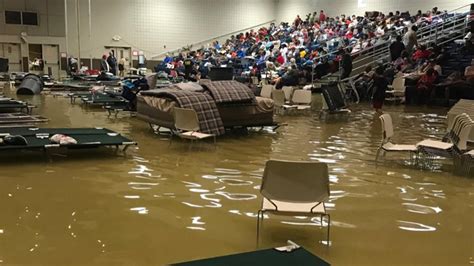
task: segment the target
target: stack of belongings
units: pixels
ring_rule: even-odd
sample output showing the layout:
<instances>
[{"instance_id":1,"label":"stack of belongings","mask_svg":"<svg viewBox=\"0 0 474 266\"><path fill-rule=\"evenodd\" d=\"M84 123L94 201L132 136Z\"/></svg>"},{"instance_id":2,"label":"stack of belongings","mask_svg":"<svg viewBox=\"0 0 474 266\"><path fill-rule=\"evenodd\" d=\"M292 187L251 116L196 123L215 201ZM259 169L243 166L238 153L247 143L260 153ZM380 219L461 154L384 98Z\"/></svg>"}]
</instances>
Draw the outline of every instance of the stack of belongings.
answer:
<instances>
[{"instance_id":1,"label":"stack of belongings","mask_svg":"<svg viewBox=\"0 0 474 266\"><path fill-rule=\"evenodd\" d=\"M209 134L221 135L225 133L225 128L237 127L273 125L273 100L256 97L252 91L245 85L236 81L210 81L206 80L199 83L181 83L173 85L163 89L157 89L140 92L137 104L137 117L149 123L168 128L174 128L174 120L172 115L172 111L174 106L193 109L197 112L201 128L201 132Z\"/></svg>"}]
</instances>

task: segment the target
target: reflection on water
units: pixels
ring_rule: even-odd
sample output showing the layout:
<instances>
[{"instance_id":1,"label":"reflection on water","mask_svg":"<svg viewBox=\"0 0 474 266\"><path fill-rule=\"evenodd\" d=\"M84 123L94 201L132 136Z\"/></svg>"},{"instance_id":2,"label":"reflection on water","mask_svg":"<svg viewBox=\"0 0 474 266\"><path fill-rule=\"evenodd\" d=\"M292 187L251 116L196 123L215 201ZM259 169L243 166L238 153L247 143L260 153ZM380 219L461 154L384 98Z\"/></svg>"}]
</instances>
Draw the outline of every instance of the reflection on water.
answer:
<instances>
[{"instance_id":1,"label":"reflection on water","mask_svg":"<svg viewBox=\"0 0 474 266\"><path fill-rule=\"evenodd\" d=\"M289 238L335 265L437 264L442 265L466 264L472 261L473 211L472 180L452 175L450 162L442 159L436 171L421 171L410 166L407 154L387 154L383 163L374 164L375 152L381 140L379 118L365 106L355 106L351 115L319 117L318 113L280 117L288 126L280 128L278 134L254 130L246 134L230 134L219 139L217 149L208 149L205 143L188 151L188 143L177 141L170 147L166 138L154 135L145 123L126 115L111 119L100 109L71 105L67 99L37 96L27 99L39 106L38 113L50 118L49 127L105 127L122 132L138 142L140 146L129 149L126 158L106 149L57 153L47 158L40 153L21 152L2 157L0 173L0 264L61 264L114 265L118 264L155 265L254 250L256 233L256 214L261 205L259 190L265 163L268 159L310 160L328 163L330 171L331 197L326 206L331 215L331 245L325 242L327 222L317 217L290 217L265 214L265 226L261 236L261 248L282 246ZM395 143L414 143L426 137L440 137L443 133L446 111L414 107L390 106L386 110L394 117Z\"/></svg>"}]
</instances>

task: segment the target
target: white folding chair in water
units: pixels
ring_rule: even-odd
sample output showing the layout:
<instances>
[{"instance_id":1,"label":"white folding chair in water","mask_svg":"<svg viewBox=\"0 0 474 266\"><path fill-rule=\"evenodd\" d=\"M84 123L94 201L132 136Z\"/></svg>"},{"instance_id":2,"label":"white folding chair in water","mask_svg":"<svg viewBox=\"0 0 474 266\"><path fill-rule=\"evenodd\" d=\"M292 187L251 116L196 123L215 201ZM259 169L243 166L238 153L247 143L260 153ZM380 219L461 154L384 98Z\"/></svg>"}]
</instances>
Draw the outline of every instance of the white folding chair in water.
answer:
<instances>
[{"instance_id":1,"label":"white folding chair in water","mask_svg":"<svg viewBox=\"0 0 474 266\"><path fill-rule=\"evenodd\" d=\"M424 140L420 142L416 145L418 149L424 157L428 157L428 161L432 161L434 158L436 156L448 158L454 158L467 151L467 144L469 136L471 131L474 126L474 122L471 118L461 117L456 116L454 124L452 128L452 132L451 143L436 140L428 139ZM464 116L462 114L458 116Z\"/></svg>"},{"instance_id":2,"label":"white folding chair in water","mask_svg":"<svg viewBox=\"0 0 474 266\"><path fill-rule=\"evenodd\" d=\"M193 109L187 109L174 107L173 113L175 122L175 128L179 137L183 139L187 139L191 140L191 144L190 149L194 141L209 138L213 138L215 145L216 143L216 136L212 134L208 134L199 132L200 128L199 126L199 122L197 114ZM173 137L172 135L170 139L170 144L171 144Z\"/></svg>"},{"instance_id":3,"label":"white folding chair in water","mask_svg":"<svg viewBox=\"0 0 474 266\"><path fill-rule=\"evenodd\" d=\"M283 86L282 89L283 93L284 91L285 97L285 101L288 102L290 101L294 90L295 89L291 86Z\"/></svg>"},{"instance_id":4,"label":"white folding chair in water","mask_svg":"<svg viewBox=\"0 0 474 266\"><path fill-rule=\"evenodd\" d=\"M377 151L375 160L376 164L381 151L383 151L383 155L384 157L386 152L410 152L410 161L412 157L412 153L417 153L417 147L414 145L395 144L391 142L391 138L394 136L394 132L392 120L391 116L388 114L384 114L379 117L382 127L382 142L380 146Z\"/></svg>"},{"instance_id":5,"label":"white folding chair in water","mask_svg":"<svg viewBox=\"0 0 474 266\"><path fill-rule=\"evenodd\" d=\"M307 110L311 109L312 94L310 90L295 90L293 93L292 100L292 104L299 110Z\"/></svg>"},{"instance_id":6,"label":"white folding chair in water","mask_svg":"<svg viewBox=\"0 0 474 266\"><path fill-rule=\"evenodd\" d=\"M395 101L399 100L403 101L405 94L406 87L405 84L405 78L403 77L397 77L393 80L392 85L387 86L389 90L386 91L386 92L388 96L385 100L391 101Z\"/></svg>"},{"instance_id":7,"label":"white folding chair in water","mask_svg":"<svg viewBox=\"0 0 474 266\"><path fill-rule=\"evenodd\" d=\"M278 114L284 114L285 111L289 109L293 109L296 107L294 106L293 106L285 104L285 93L281 90L273 90L272 93L272 98L274 102L275 107Z\"/></svg>"},{"instance_id":8,"label":"white folding chair in water","mask_svg":"<svg viewBox=\"0 0 474 266\"><path fill-rule=\"evenodd\" d=\"M262 90L261 88L260 96L266 98L270 98L271 100L272 96L272 93L274 86L272 85L262 85Z\"/></svg>"},{"instance_id":9,"label":"white folding chair in water","mask_svg":"<svg viewBox=\"0 0 474 266\"><path fill-rule=\"evenodd\" d=\"M262 206L257 215L257 244L259 239L261 225L263 226L264 215L267 213L286 216L320 216L321 227L323 227L323 217L327 217L327 241L329 245L330 221L330 216L326 210L325 203L330 197L328 168L327 164L318 162L298 162L274 160L269 160L266 164L263 175L260 191L263 197Z\"/></svg>"},{"instance_id":10,"label":"white folding chair in water","mask_svg":"<svg viewBox=\"0 0 474 266\"><path fill-rule=\"evenodd\" d=\"M461 157L462 162L461 165L461 171L462 173L468 175L466 176L470 176L474 175L474 150L471 150L471 151L464 153Z\"/></svg>"}]
</instances>

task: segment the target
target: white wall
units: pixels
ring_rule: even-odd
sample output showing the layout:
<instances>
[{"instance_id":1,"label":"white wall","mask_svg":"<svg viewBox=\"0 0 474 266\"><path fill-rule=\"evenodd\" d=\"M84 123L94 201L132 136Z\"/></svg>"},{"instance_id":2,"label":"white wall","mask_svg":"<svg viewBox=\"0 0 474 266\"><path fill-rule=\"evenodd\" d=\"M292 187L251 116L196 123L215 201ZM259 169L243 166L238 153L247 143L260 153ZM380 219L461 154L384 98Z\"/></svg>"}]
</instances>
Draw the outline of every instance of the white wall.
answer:
<instances>
[{"instance_id":1,"label":"white wall","mask_svg":"<svg viewBox=\"0 0 474 266\"><path fill-rule=\"evenodd\" d=\"M304 20L307 14L315 11L319 12L322 8L324 0L275 0L276 10L276 18L277 22L291 22L295 19L296 15L300 15L300 17Z\"/></svg>"},{"instance_id":2,"label":"white wall","mask_svg":"<svg viewBox=\"0 0 474 266\"><path fill-rule=\"evenodd\" d=\"M275 16L275 9L274 0L138 0L92 0L92 41L89 40L88 11L87 1L83 0L80 3L80 24L81 58L92 56L98 58L107 51L104 46L126 46L138 50L144 51L147 58L170 49L180 48L186 45L273 20ZM75 0L68 0L68 36L69 52L78 57L76 13ZM116 35L121 36L121 41L115 41L111 39Z\"/></svg>"},{"instance_id":3,"label":"white wall","mask_svg":"<svg viewBox=\"0 0 474 266\"><path fill-rule=\"evenodd\" d=\"M426 11L436 6L441 10L452 10L456 8L474 3L474 0L382 0L360 0L362 5L359 5L359 0L276 0L277 17L277 21L293 21L297 14L298 14L304 19L307 13L315 11L325 10L325 13L331 16L335 16L343 14L350 15L363 15L365 11L378 11L387 12L399 10L414 13L418 10Z\"/></svg>"},{"instance_id":4,"label":"white wall","mask_svg":"<svg viewBox=\"0 0 474 266\"><path fill-rule=\"evenodd\" d=\"M366 11L381 11L385 13L398 10L402 12L409 11L413 14L420 10L424 12L431 9L436 6L440 10L452 10L457 8L474 2L473 0L396 0L387 0L383 1L377 0L364 0L360 2L364 3L359 7L358 0L333 0L324 2L327 4L323 7L329 15L334 16L342 14L351 15L362 15ZM466 11L470 9L467 8Z\"/></svg>"}]
</instances>

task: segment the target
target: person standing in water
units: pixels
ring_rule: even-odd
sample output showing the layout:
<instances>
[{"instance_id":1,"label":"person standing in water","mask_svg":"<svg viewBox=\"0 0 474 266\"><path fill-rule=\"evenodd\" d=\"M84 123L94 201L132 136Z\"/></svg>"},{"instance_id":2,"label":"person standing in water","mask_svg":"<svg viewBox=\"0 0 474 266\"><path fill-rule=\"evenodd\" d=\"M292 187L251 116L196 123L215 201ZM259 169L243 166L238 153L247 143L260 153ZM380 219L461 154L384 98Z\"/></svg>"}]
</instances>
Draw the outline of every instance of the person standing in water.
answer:
<instances>
[{"instance_id":1,"label":"person standing in water","mask_svg":"<svg viewBox=\"0 0 474 266\"><path fill-rule=\"evenodd\" d=\"M388 87L388 81L386 77L384 75L384 68L382 67L378 67L375 72L373 79L374 93L372 101L373 103L373 107L377 113L381 112L382 107L385 100L385 97L386 91Z\"/></svg>"}]
</instances>

